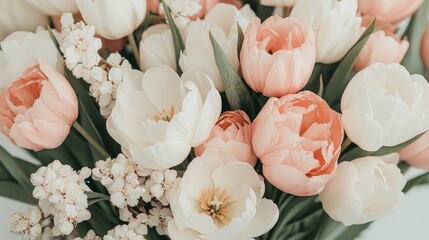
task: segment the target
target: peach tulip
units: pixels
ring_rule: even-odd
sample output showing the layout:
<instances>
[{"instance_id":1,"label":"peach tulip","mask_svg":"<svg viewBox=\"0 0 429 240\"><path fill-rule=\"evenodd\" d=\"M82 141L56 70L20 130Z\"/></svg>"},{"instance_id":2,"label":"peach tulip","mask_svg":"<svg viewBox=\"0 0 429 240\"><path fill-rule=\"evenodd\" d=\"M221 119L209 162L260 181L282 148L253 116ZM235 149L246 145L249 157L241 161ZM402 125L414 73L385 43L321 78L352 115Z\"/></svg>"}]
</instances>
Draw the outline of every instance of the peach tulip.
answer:
<instances>
[{"instance_id":1,"label":"peach tulip","mask_svg":"<svg viewBox=\"0 0 429 240\"><path fill-rule=\"evenodd\" d=\"M363 15L370 15L380 17L382 17L392 24L396 24L410 16L420 7L424 0L358 0L358 11Z\"/></svg>"},{"instance_id":2,"label":"peach tulip","mask_svg":"<svg viewBox=\"0 0 429 240\"><path fill-rule=\"evenodd\" d=\"M199 146L195 148L195 152L196 156L200 156L208 149L225 149L235 156L239 161L248 163L255 167L256 161L256 157L253 151L252 145L251 126L251 121L245 112L240 110L234 111L224 112L220 117L207 140Z\"/></svg>"},{"instance_id":3,"label":"peach tulip","mask_svg":"<svg viewBox=\"0 0 429 240\"><path fill-rule=\"evenodd\" d=\"M404 160L409 164L414 167L429 170L429 132L427 132L424 134L417 140L400 151L399 150L400 158L400 159Z\"/></svg>"},{"instance_id":4,"label":"peach tulip","mask_svg":"<svg viewBox=\"0 0 429 240\"><path fill-rule=\"evenodd\" d=\"M340 114L331 109L324 100L312 92L305 91L295 94L287 95L281 98L270 98L252 124L253 142L253 147L256 154L263 163L263 172L268 181L276 187L285 192L299 196L307 196L319 194L335 173L344 133L340 118Z\"/></svg>"},{"instance_id":5,"label":"peach tulip","mask_svg":"<svg viewBox=\"0 0 429 240\"><path fill-rule=\"evenodd\" d=\"M310 77L315 64L316 56L314 33L310 30L306 29L296 18L289 17L284 19L278 16L272 16L261 24L259 18L254 18L249 24L246 31L240 55L241 65L243 76L246 82L254 91L259 92L268 97L281 97L287 94L295 93L302 89L307 83Z\"/></svg>"},{"instance_id":6,"label":"peach tulip","mask_svg":"<svg viewBox=\"0 0 429 240\"><path fill-rule=\"evenodd\" d=\"M427 25L424 32L421 44L421 55L424 62L426 66L426 68L429 68L429 24L427 24Z\"/></svg>"},{"instance_id":7,"label":"peach tulip","mask_svg":"<svg viewBox=\"0 0 429 240\"><path fill-rule=\"evenodd\" d=\"M0 131L7 136L15 144L21 147L38 151L44 149L52 149L60 146L68 135L71 126L78 116L78 104L76 94L66 79L52 67L40 60L38 64L27 69L20 78L13 83L6 91L0 94Z\"/></svg>"},{"instance_id":8,"label":"peach tulip","mask_svg":"<svg viewBox=\"0 0 429 240\"><path fill-rule=\"evenodd\" d=\"M359 71L375 63L382 63L386 64L393 63L400 63L404 57L409 47L409 43L406 39L402 40L394 33L396 29L394 25L388 23L379 18L378 17L376 25L380 26L384 23L383 29L372 34L358 56L358 57L354 66L355 71ZM364 16L362 24L364 27L368 27L373 18L369 16Z\"/></svg>"}]
</instances>

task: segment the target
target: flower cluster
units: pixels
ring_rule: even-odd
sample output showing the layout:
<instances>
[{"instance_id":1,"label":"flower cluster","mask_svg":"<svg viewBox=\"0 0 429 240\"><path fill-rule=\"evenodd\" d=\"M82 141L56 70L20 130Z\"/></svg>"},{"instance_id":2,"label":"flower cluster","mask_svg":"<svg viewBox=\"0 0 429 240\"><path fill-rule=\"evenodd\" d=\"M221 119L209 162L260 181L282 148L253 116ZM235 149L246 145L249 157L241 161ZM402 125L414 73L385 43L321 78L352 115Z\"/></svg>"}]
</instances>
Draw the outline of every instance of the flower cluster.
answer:
<instances>
[{"instance_id":1,"label":"flower cluster","mask_svg":"<svg viewBox=\"0 0 429 240\"><path fill-rule=\"evenodd\" d=\"M168 220L171 219L171 212L168 207L170 203L170 198L171 192L175 184L178 180L176 171L171 169L161 170L151 170L143 168L136 164L130 159L121 154L114 159L108 159L96 162L96 166L92 171L94 180L99 181L106 187L110 195L112 204L120 209L120 216L122 221L129 222L130 228L135 229L139 232L147 232L146 224L151 227L156 227L159 234L166 232ZM136 215L136 211L142 213Z\"/></svg>"},{"instance_id":2,"label":"flower cluster","mask_svg":"<svg viewBox=\"0 0 429 240\"><path fill-rule=\"evenodd\" d=\"M64 54L65 62L68 69L72 71L73 75L77 78L81 78L85 81L90 84L90 93L96 100L99 104L101 113L104 117L108 117L115 104L117 88L122 81L123 72L131 68L131 64L118 53L112 53L106 60L101 57L98 52L102 46L101 40L95 36L95 27L91 25L86 25L81 21L75 24L72 14L63 14L61 21L62 26L61 37L61 50Z\"/></svg>"},{"instance_id":3,"label":"flower cluster","mask_svg":"<svg viewBox=\"0 0 429 240\"><path fill-rule=\"evenodd\" d=\"M419 11L429 8L429 1L417 0L378 1L368 0L264 0L248 2L240 0L20 0L23 14L32 6L52 16L53 31L38 29L36 33L14 32L0 43L0 130L16 145L33 150L42 165L28 181L20 175L38 167L9 156L1 160L0 171L8 182L22 188L20 192L31 192L30 183L35 187L32 193L39 205L11 216L12 232L31 240L62 236L79 240L137 240L167 238L177 240L200 239L289 239L304 235L300 226L306 225L305 239L326 238L316 223L322 221L322 209L333 219L348 226L377 220L400 205L404 197L406 181L398 164L399 156L411 166L429 169L429 83L423 76L429 67L429 26L425 18L416 17L409 23L402 21ZM417 27L427 24L421 43L422 56L409 52L418 49L415 35L424 32ZM46 23L38 13L28 17ZM402 37L399 30L403 24L407 29ZM91 107L79 112L78 106ZM0 36L11 30L0 30ZM408 184L421 183L420 178ZM4 17L0 13L0 29Z\"/></svg>"},{"instance_id":4,"label":"flower cluster","mask_svg":"<svg viewBox=\"0 0 429 240\"><path fill-rule=\"evenodd\" d=\"M191 20L190 18L194 16L198 13L199 13L202 8L201 4L200 3L201 0L166 0L166 5L170 8L172 16L173 17L175 22L179 28L184 28Z\"/></svg>"},{"instance_id":5,"label":"flower cluster","mask_svg":"<svg viewBox=\"0 0 429 240\"><path fill-rule=\"evenodd\" d=\"M104 161L100 161L96 162L96 167L92 170L94 179L101 182L106 187L110 194L112 203L119 208L123 208L127 206L134 207L140 202L138 201L146 195L146 190L143 186L147 172L121 154L114 159L107 159Z\"/></svg>"},{"instance_id":6,"label":"flower cluster","mask_svg":"<svg viewBox=\"0 0 429 240\"><path fill-rule=\"evenodd\" d=\"M41 219L42 221L42 213L39 207L33 206L28 208L28 210L24 213L15 213L10 217L10 221L12 225L11 230L13 233L22 234L25 240L31 240L41 236L42 232Z\"/></svg>"},{"instance_id":7,"label":"flower cluster","mask_svg":"<svg viewBox=\"0 0 429 240\"><path fill-rule=\"evenodd\" d=\"M87 210L88 206L87 197L85 193L91 191L84 181L87 178L92 174L89 168L84 168L79 172L74 171L69 165L63 165L57 159L47 166L39 168L37 172L31 175L31 182L35 187L33 194L34 198L39 200L38 204L45 217L52 215L54 225L52 229L53 236L68 235L73 231L74 226L83 221L90 219L91 213Z\"/></svg>"}]
</instances>

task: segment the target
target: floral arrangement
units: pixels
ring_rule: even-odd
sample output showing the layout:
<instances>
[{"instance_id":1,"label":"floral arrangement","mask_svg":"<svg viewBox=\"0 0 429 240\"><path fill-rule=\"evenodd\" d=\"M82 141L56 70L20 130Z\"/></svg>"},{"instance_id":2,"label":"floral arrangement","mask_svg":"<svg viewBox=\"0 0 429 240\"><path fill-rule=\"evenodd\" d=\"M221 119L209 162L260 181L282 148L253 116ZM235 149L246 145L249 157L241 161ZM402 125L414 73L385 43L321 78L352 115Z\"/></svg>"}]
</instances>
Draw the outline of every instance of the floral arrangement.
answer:
<instances>
[{"instance_id":1,"label":"floral arrangement","mask_svg":"<svg viewBox=\"0 0 429 240\"><path fill-rule=\"evenodd\" d=\"M14 144L27 150L38 161L29 162L13 156L0 146L0 195L30 204L27 211L10 216L11 231L27 239L117 240L168 239L178 240L201 239L220 240L335 239L353 239L371 223L397 208L409 189L429 182L428 173L407 181L402 174L411 166L429 170L429 84L425 77L429 63L429 29L426 25L429 7L429 0L146 0L0 0L0 131Z\"/></svg>"}]
</instances>

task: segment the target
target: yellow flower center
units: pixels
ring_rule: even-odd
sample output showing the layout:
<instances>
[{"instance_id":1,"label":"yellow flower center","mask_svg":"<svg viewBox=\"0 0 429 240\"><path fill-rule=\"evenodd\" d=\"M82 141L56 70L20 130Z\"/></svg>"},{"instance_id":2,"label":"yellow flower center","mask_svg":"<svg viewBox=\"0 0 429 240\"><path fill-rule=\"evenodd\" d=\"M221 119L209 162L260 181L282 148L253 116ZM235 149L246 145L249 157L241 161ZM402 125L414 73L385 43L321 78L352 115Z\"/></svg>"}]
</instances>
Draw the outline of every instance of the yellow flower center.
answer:
<instances>
[{"instance_id":1,"label":"yellow flower center","mask_svg":"<svg viewBox=\"0 0 429 240\"><path fill-rule=\"evenodd\" d=\"M214 188L205 189L201 194L199 198L201 213L212 217L215 223L218 227L222 227L228 224L231 219L229 215L230 213L230 208L231 200L230 196L225 192L227 191L222 191L218 188L212 189Z\"/></svg>"},{"instance_id":2,"label":"yellow flower center","mask_svg":"<svg viewBox=\"0 0 429 240\"><path fill-rule=\"evenodd\" d=\"M173 117L175 114L175 107L172 105L170 108L170 110L168 114L165 110L164 108L161 113L154 115L154 120L157 121L163 120L164 121L170 122Z\"/></svg>"}]
</instances>

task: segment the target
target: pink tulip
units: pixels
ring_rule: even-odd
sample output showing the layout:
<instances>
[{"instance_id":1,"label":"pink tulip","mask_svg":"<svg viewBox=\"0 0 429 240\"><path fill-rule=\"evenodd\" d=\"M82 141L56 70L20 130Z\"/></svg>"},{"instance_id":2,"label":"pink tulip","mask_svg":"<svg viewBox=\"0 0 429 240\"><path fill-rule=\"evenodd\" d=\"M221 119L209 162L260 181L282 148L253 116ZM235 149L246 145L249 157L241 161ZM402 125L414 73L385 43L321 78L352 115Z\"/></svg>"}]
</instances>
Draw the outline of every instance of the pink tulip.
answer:
<instances>
[{"instance_id":1,"label":"pink tulip","mask_svg":"<svg viewBox=\"0 0 429 240\"><path fill-rule=\"evenodd\" d=\"M427 24L424 32L421 44L421 55L424 62L427 68L429 69L429 24Z\"/></svg>"},{"instance_id":2,"label":"pink tulip","mask_svg":"<svg viewBox=\"0 0 429 240\"><path fill-rule=\"evenodd\" d=\"M395 63L400 63L404 57L409 47L409 43L406 39L402 40L397 36L393 33L396 29L394 25L388 23L380 18L377 19L376 27L380 26L384 23L383 29L372 34L358 56L358 57L354 66L355 71L359 71L374 63L382 63L386 64ZM363 17L362 26L368 27L373 18L373 17L368 16Z\"/></svg>"},{"instance_id":3,"label":"pink tulip","mask_svg":"<svg viewBox=\"0 0 429 240\"><path fill-rule=\"evenodd\" d=\"M196 156L200 156L208 149L223 149L227 150L236 157L239 161L246 162L255 167L256 161L256 157L252 148L251 123L250 119L245 112L239 110L237 111L224 112L220 117L207 140L199 146L195 148L195 152Z\"/></svg>"},{"instance_id":4,"label":"pink tulip","mask_svg":"<svg viewBox=\"0 0 429 240\"><path fill-rule=\"evenodd\" d=\"M147 11L150 12L155 13L159 13L160 1L161 0L149 0L145 1L147 2Z\"/></svg>"},{"instance_id":5,"label":"pink tulip","mask_svg":"<svg viewBox=\"0 0 429 240\"><path fill-rule=\"evenodd\" d=\"M344 133L340 118L340 114L331 109L324 100L312 92L305 91L295 94L287 95L281 98L270 98L252 124L253 142L253 147L256 154L263 163L263 172L268 181L276 187L285 192L300 196L306 196L315 195L321 192L328 181L335 173Z\"/></svg>"},{"instance_id":6,"label":"pink tulip","mask_svg":"<svg viewBox=\"0 0 429 240\"><path fill-rule=\"evenodd\" d=\"M78 116L78 107L77 98L74 91L66 79L58 72L53 68L44 62L40 61L37 65L29 68L24 72L21 78L17 80L4 92L0 94L0 130L15 144L21 147L38 151L44 149L52 149L60 146L68 135L71 126Z\"/></svg>"},{"instance_id":7,"label":"pink tulip","mask_svg":"<svg viewBox=\"0 0 429 240\"><path fill-rule=\"evenodd\" d=\"M289 17L284 19L278 16L272 16L261 24L259 18L254 18L249 24L246 31L240 55L242 73L246 82L254 91L259 92L268 97L281 97L287 94L295 93L302 89L307 83L310 77L315 64L316 54L314 34L311 30L307 30L296 18Z\"/></svg>"},{"instance_id":8,"label":"pink tulip","mask_svg":"<svg viewBox=\"0 0 429 240\"><path fill-rule=\"evenodd\" d=\"M230 4L235 6L239 9L243 6L243 2L240 0L220 0L220 3L225 3Z\"/></svg>"},{"instance_id":9,"label":"pink tulip","mask_svg":"<svg viewBox=\"0 0 429 240\"><path fill-rule=\"evenodd\" d=\"M427 132L424 134L417 140L400 151L399 150L400 158L400 159L404 160L409 164L414 167L429 170L429 132Z\"/></svg>"},{"instance_id":10,"label":"pink tulip","mask_svg":"<svg viewBox=\"0 0 429 240\"><path fill-rule=\"evenodd\" d=\"M358 8L359 12L363 15L369 15L373 16L382 17L387 21L393 24L396 24L410 16L420 7L424 0L358 0Z\"/></svg>"}]
</instances>

